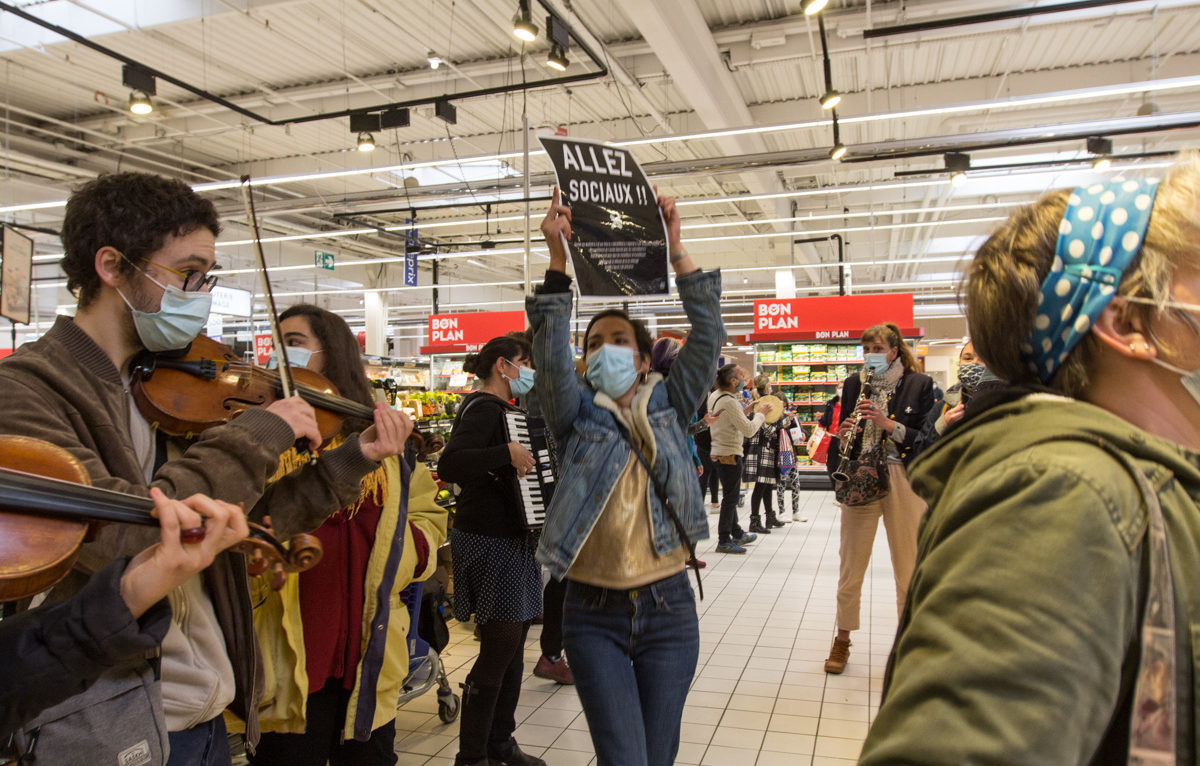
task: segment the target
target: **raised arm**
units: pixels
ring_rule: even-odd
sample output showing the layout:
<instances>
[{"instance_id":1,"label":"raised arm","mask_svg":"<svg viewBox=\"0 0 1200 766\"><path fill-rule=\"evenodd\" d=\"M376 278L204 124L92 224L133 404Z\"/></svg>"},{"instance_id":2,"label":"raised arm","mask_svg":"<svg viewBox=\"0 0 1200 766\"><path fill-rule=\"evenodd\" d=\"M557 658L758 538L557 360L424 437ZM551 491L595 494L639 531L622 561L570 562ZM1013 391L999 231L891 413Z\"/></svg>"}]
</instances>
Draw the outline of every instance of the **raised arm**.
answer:
<instances>
[{"instance_id":1,"label":"raised arm","mask_svg":"<svg viewBox=\"0 0 1200 766\"><path fill-rule=\"evenodd\" d=\"M571 239L571 210L561 203L559 192L555 186L551 206L540 227L550 253L550 262L543 283L534 294L526 299L527 314L533 333L533 355L535 367L535 385L544 418L555 436L563 443L582 402L583 388L575 371L574 350L570 338L570 323L572 306L571 281L566 272L567 253L563 239Z\"/></svg>"},{"instance_id":2,"label":"raised arm","mask_svg":"<svg viewBox=\"0 0 1200 766\"><path fill-rule=\"evenodd\" d=\"M658 202L667 230L670 261L675 273L682 304L691 326L687 339L673 365L666 384L669 399L681 422L687 423L698 408L701 398L706 395L715 376L718 357L726 336L720 312L721 278L719 270L712 272L701 272L684 249L681 239L679 215L673 198L660 196Z\"/></svg>"}]
</instances>

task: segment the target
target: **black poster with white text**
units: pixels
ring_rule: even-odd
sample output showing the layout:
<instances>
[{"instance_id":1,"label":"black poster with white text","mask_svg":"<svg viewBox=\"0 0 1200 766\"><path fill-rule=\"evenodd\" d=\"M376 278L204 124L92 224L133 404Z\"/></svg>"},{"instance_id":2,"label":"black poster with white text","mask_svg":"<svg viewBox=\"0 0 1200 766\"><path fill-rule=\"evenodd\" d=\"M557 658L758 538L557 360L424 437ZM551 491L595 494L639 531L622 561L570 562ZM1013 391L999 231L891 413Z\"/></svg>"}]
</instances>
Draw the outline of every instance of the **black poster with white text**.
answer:
<instances>
[{"instance_id":1,"label":"black poster with white text","mask_svg":"<svg viewBox=\"0 0 1200 766\"><path fill-rule=\"evenodd\" d=\"M659 211L653 188L629 151L592 140L549 137L538 137L555 167L562 204L571 207L573 238L567 243L581 297L637 296L664 296L668 294L668 250L665 225Z\"/></svg>"}]
</instances>

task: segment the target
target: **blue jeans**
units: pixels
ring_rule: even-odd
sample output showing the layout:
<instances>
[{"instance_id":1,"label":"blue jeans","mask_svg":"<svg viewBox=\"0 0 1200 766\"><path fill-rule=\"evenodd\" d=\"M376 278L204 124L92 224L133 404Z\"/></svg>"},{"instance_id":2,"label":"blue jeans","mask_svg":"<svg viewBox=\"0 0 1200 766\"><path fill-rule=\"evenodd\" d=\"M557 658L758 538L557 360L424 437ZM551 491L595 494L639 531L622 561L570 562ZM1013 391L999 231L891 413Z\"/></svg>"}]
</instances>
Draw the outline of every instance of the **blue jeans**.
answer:
<instances>
[{"instance_id":1,"label":"blue jeans","mask_svg":"<svg viewBox=\"0 0 1200 766\"><path fill-rule=\"evenodd\" d=\"M682 710L695 672L699 649L698 616L686 571L633 590L610 590L568 580L564 609L563 639L600 766L671 766L677 754Z\"/></svg>"},{"instance_id":2,"label":"blue jeans","mask_svg":"<svg viewBox=\"0 0 1200 766\"><path fill-rule=\"evenodd\" d=\"M168 733L171 751L166 766L231 766L232 760L223 716L219 715L209 721L185 730Z\"/></svg>"}]
</instances>

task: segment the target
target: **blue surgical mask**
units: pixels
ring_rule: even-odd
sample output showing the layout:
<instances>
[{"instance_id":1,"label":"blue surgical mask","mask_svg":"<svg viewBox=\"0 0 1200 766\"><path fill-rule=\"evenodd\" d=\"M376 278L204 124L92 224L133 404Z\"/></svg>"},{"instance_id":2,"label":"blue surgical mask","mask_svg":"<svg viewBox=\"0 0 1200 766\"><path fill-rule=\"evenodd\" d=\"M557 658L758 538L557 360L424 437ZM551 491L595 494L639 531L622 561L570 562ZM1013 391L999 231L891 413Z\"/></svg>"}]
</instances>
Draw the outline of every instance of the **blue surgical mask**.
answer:
<instances>
[{"instance_id":1,"label":"blue surgical mask","mask_svg":"<svg viewBox=\"0 0 1200 766\"><path fill-rule=\"evenodd\" d=\"M506 363L518 370L518 378L514 379L508 379L511 393L515 397L523 397L531 390L534 384L534 371L530 368L517 365L509 360L505 359Z\"/></svg>"},{"instance_id":2,"label":"blue surgical mask","mask_svg":"<svg viewBox=\"0 0 1200 766\"><path fill-rule=\"evenodd\" d=\"M142 272L147 278L164 289L159 311L155 312L144 312L135 308L122 293L118 292L131 311L136 331L144 347L151 352L171 351L184 348L196 338L207 323L211 309L212 295L207 292L186 292L172 286L163 285Z\"/></svg>"},{"instance_id":3,"label":"blue surgical mask","mask_svg":"<svg viewBox=\"0 0 1200 766\"><path fill-rule=\"evenodd\" d=\"M289 346L286 351L289 364L290 367L302 368L307 368L309 361L314 354L321 353L322 350L311 350L303 347L293 346ZM267 369L278 369L280 360L278 353L273 352L267 361Z\"/></svg>"},{"instance_id":4,"label":"blue surgical mask","mask_svg":"<svg viewBox=\"0 0 1200 766\"><path fill-rule=\"evenodd\" d=\"M864 362L866 369L876 374L886 370L889 365L887 361L887 355L883 353L866 353L864 356Z\"/></svg>"},{"instance_id":5,"label":"blue surgical mask","mask_svg":"<svg viewBox=\"0 0 1200 766\"><path fill-rule=\"evenodd\" d=\"M638 373L634 363L634 351L632 347L605 344L587 356L587 366L586 379L598 390L615 399L626 393L634 383Z\"/></svg>"}]
</instances>

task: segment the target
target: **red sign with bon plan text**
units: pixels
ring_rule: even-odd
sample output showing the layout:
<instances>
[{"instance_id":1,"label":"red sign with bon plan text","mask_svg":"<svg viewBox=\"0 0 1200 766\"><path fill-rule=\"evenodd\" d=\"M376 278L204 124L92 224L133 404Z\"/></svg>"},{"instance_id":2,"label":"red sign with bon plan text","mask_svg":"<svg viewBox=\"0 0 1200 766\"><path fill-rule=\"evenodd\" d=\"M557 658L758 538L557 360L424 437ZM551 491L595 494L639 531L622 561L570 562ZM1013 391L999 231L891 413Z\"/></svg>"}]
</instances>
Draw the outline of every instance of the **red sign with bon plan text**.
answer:
<instances>
[{"instance_id":1,"label":"red sign with bon plan text","mask_svg":"<svg viewBox=\"0 0 1200 766\"><path fill-rule=\"evenodd\" d=\"M429 344L420 348L421 354L436 354L463 353L476 351L493 338L515 331L523 331L525 327L525 311L508 311L504 312L482 312L428 315L428 338Z\"/></svg>"},{"instance_id":2,"label":"red sign with bon plan text","mask_svg":"<svg viewBox=\"0 0 1200 766\"><path fill-rule=\"evenodd\" d=\"M890 323L898 325L907 338L913 329L913 294L883 294L782 299L762 299L754 301L753 331L748 339L752 341L854 338L867 328L877 324Z\"/></svg>"}]
</instances>

